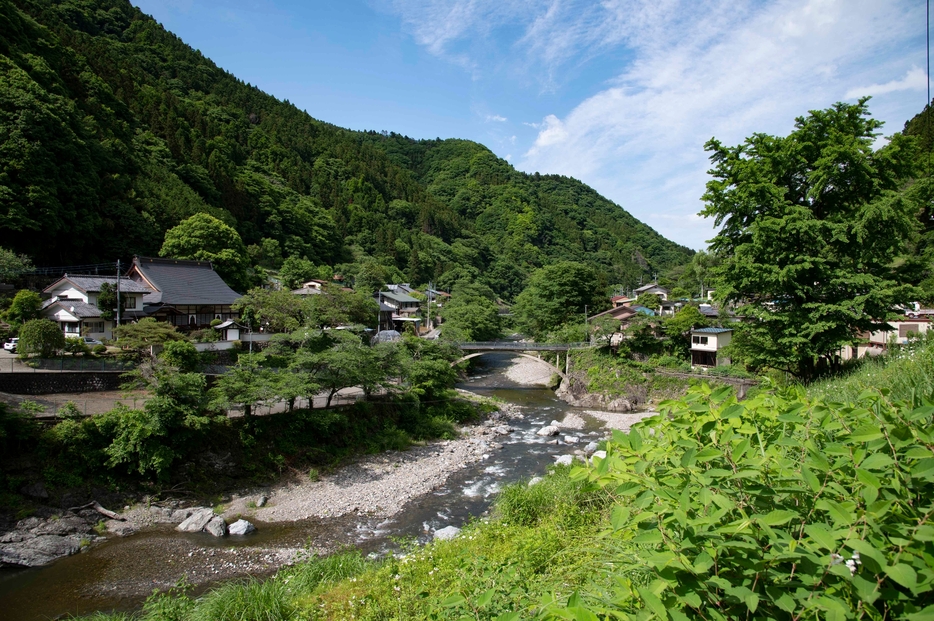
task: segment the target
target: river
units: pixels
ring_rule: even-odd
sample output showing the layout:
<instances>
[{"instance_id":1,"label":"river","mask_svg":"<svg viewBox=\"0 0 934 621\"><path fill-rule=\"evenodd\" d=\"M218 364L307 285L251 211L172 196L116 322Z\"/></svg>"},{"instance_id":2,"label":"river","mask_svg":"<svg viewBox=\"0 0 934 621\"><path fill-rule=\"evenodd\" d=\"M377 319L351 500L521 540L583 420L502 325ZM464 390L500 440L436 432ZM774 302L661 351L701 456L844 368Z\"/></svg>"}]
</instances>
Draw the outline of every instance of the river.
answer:
<instances>
[{"instance_id":1,"label":"river","mask_svg":"<svg viewBox=\"0 0 934 621\"><path fill-rule=\"evenodd\" d=\"M585 443L603 436L602 423L557 399L552 392L544 388L521 386L507 379L503 373L510 363L509 355L484 356L484 365L458 387L486 396L493 396L521 407L525 418L508 422L516 431L499 439L503 448L451 475L443 486L408 503L401 511L385 521L357 515L270 524L254 521L259 533L248 537L217 539L205 533L180 534L170 526L153 527L126 538L113 537L82 552L43 568L23 570L0 569L0 617L6 621L36 621L71 614L87 614L100 610L135 610L153 589L171 585L186 574L204 590L212 584L211 576L226 564L252 568L245 575L266 575L281 565L282 555L304 547L332 549L342 546L355 546L367 553L381 554L396 547L399 537L428 542L434 530L448 526L461 526L487 511L497 491L508 483L543 473L557 456L570 452L569 447L556 445L554 438L539 437L534 433L552 420L561 420L571 411L585 419L585 429L573 432Z\"/></svg>"}]
</instances>

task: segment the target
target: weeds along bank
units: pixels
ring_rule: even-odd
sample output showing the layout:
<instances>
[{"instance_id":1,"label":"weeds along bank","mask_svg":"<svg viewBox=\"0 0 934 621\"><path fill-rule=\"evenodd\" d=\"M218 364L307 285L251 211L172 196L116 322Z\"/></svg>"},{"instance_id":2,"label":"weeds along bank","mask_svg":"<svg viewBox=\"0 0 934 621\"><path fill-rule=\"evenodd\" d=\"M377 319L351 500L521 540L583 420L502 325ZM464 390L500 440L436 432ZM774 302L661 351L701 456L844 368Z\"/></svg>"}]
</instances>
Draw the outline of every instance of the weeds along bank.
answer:
<instances>
[{"instance_id":1,"label":"weeds along bank","mask_svg":"<svg viewBox=\"0 0 934 621\"><path fill-rule=\"evenodd\" d=\"M934 397L934 333L926 333L924 337L910 342L906 345L894 345L883 355L875 357L868 356L852 362L841 374L812 383L807 388L808 395L853 402L866 390L881 389L888 391L889 398L895 400L911 399L915 396Z\"/></svg>"},{"instance_id":2,"label":"weeds along bank","mask_svg":"<svg viewBox=\"0 0 934 621\"><path fill-rule=\"evenodd\" d=\"M0 405L0 446L3 450L0 486L6 508L27 512L29 506L17 492L25 485L41 480L54 499L62 489L78 495L95 487L156 491L184 482L187 490L213 494L238 484L267 482L284 472L306 472L308 468L333 466L350 455L404 449L413 441L455 437L457 424L481 416L485 407L456 398L453 392L436 396L432 403L422 403L412 396L402 396L333 409L297 409L287 413L235 418L188 413L171 406L134 410L122 406L102 415L89 418L67 418L52 427L41 427L30 418Z\"/></svg>"},{"instance_id":3,"label":"weeds along bank","mask_svg":"<svg viewBox=\"0 0 934 621\"><path fill-rule=\"evenodd\" d=\"M660 414L635 425L628 435L617 432L607 444L607 457L590 465L558 469L535 485L516 485L503 491L490 520L476 522L454 539L411 550L404 556L371 563L352 553L302 563L266 581L225 585L197 599L177 593L153 597L137 616L148 620L243 619L730 619L932 619L934 535L934 408L919 397L912 401L891 401L876 392L848 405L810 397L798 388L760 394L738 403L728 389L697 386L683 399L664 403Z\"/></svg>"}]
</instances>

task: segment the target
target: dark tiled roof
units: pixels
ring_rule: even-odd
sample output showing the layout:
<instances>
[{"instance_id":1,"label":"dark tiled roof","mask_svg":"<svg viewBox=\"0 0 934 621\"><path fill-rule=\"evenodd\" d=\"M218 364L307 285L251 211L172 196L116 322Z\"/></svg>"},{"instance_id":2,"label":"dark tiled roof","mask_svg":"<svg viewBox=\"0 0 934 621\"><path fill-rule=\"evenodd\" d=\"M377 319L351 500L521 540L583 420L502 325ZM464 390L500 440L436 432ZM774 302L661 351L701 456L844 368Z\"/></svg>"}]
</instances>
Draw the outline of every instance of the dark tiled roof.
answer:
<instances>
[{"instance_id":1,"label":"dark tiled roof","mask_svg":"<svg viewBox=\"0 0 934 621\"><path fill-rule=\"evenodd\" d=\"M707 328L703 328L693 329L692 332L697 333L718 334L733 331L729 328L715 327L709 327Z\"/></svg>"},{"instance_id":2,"label":"dark tiled roof","mask_svg":"<svg viewBox=\"0 0 934 621\"><path fill-rule=\"evenodd\" d=\"M88 318L96 318L101 316L101 310L95 306L80 301L66 300L60 300L48 306L58 305L70 313L81 319Z\"/></svg>"},{"instance_id":3,"label":"dark tiled roof","mask_svg":"<svg viewBox=\"0 0 934 621\"><path fill-rule=\"evenodd\" d=\"M64 281L67 281L76 287L86 292L99 292L102 284L107 283L115 286L117 282L117 277L99 276L92 276L72 275L66 274L43 291L47 292L56 287ZM120 280L120 286L121 292L132 293L151 293L151 290L143 285L123 276Z\"/></svg>"},{"instance_id":4,"label":"dark tiled roof","mask_svg":"<svg viewBox=\"0 0 934 621\"><path fill-rule=\"evenodd\" d=\"M659 286L655 283L651 283L640 287L634 290L634 293L639 293L647 291L651 289L656 288L667 292L669 290L664 287Z\"/></svg>"},{"instance_id":5,"label":"dark tiled roof","mask_svg":"<svg viewBox=\"0 0 934 621\"><path fill-rule=\"evenodd\" d=\"M230 305L242 296L230 288L213 269L210 261L197 261L174 259L135 257L134 265L157 290L144 297L144 303L149 304L178 305Z\"/></svg>"}]
</instances>

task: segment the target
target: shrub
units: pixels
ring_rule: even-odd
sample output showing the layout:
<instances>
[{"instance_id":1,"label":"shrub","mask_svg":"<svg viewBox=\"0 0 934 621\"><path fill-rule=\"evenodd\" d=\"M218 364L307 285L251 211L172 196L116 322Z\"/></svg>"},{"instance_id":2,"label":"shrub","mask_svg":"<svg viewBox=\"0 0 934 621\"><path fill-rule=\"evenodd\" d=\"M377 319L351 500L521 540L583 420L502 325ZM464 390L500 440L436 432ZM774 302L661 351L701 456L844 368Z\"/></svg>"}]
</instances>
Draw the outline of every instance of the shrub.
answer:
<instances>
[{"instance_id":1,"label":"shrub","mask_svg":"<svg viewBox=\"0 0 934 621\"><path fill-rule=\"evenodd\" d=\"M77 337L68 337L65 339L64 352L74 355L88 355L91 351L90 347L84 342L83 338Z\"/></svg>"},{"instance_id":2,"label":"shrub","mask_svg":"<svg viewBox=\"0 0 934 621\"><path fill-rule=\"evenodd\" d=\"M224 322L218 318L214 318L216 319L212 319L209 325L213 328L218 325L219 325Z\"/></svg>"},{"instance_id":3,"label":"shrub","mask_svg":"<svg viewBox=\"0 0 934 621\"><path fill-rule=\"evenodd\" d=\"M880 394L865 394L855 406L808 400L801 391L762 395L738 404L727 387L714 390L705 385L692 390L684 401L665 403L661 414L640 422L627 434L615 432L604 459L592 470L577 469L575 477L616 493L618 499L610 518L614 537L629 559L610 570L615 579L611 592L578 598L573 602L605 616L727 619L752 618L929 618L934 611L928 604L934 581L929 561L934 529L930 522L934 497L933 406L916 402L889 402ZM553 606L549 618L566 618L570 607Z\"/></svg>"},{"instance_id":4,"label":"shrub","mask_svg":"<svg viewBox=\"0 0 934 621\"><path fill-rule=\"evenodd\" d=\"M46 319L34 319L25 323L19 331L19 340L17 348L21 356L27 356L32 353L37 353L44 358L50 357L55 353L65 347L65 337L60 327L53 321Z\"/></svg>"},{"instance_id":5,"label":"shrub","mask_svg":"<svg viewBox=\"0 0 934 621\"><path fill-rule=\"evenodd\" d=\"M107 346L103 344L99 344L94 346L91 351L95 355L105 355L107 352Z\"/></svg>"}]
</instances>

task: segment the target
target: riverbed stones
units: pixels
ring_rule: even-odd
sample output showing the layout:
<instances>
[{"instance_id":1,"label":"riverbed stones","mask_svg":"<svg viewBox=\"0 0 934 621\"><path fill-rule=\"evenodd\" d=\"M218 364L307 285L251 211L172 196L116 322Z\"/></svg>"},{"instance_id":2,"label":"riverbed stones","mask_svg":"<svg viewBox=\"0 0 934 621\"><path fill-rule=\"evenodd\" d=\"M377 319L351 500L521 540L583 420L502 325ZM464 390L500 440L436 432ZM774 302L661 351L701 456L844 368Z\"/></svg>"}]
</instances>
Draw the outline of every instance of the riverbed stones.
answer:
<instances>
[{"instance_id":1,"label":"riverbed stones","mask_svg":"<svg viewBox=\"0 0 934 621\"><path fill-rule=\"evenodd\" d=\"M436 540L447 540L454 539L461 531L461 529L453 526L448 526L444 528L439 529L434 532L433 537Z\"/></svg>"},{"instance_id":2,"label":"riverbed stones","mask_svg":"<svg viewBox=\"0 0 934 621\"><path fill-rule=\"evenodd\" d=\"M227 526L225 521L222 517L214 515L202 529L206 532L216 537L224 537L227 532Z\"/></svg>"},{"instance_id":3,"label":"riverbed stones","mask_svg":"<svg viewBox=\"0 0 934 621\"><path fill-rule=\"evenodd\" d=\"M561 455L556 460L556 465L568 466L572 465L574 459L574 455Z\"/></svg>"},{"instance_id":4,"label":"riverbed stones","mask_svg":"<svg viewBox=\"0 0 934 621\"><path fill-rule=\"evenodd\" d=\"M182 521L176 529L182 532L199 532L203 530L215 515L213 509L209 508L197 508L191 513L189 517Z\"/></svg>"},{"instance_id":5,"label":"riverbed stones","mask_svg":"<svg viewBox=\"0 0 934 621\"><path fill-rule=\"evenodd\" d=\"M42 535L14 543L0 545L0 565L7 564L29 567L39 567L50 563L60 558L77 553L81 547L81 537L74 535L64 537L53 535Z\"/></svg>"},{"instance_id":6,"label":"riverbed stones","mask_svg":"<svg viewBox=\"0 0 934 621\"><path fill-rule=\"evenodd\" d=\"M264 507L267 503L268 501L268 497L264 495L261 495L256 502L256 507L260 508Z\"/></svg>"},{"instance_id":7,"label":"riverbed stones","mask_svg":"<svg viewBox=\"0 0 934 621\"><path fill-rule=\"evenodd\" d=\"M507 435L511 433L515 430L513 427L502 425L491 428L494 434L501 435Z\"/></svg>"},{"instance_id":8,"label":"riverbed stones","mask_svg":"<svg viewBox=\"0 0 934 621\"><path fill-rule=\"evenodd\" d=\"M561 432L558 427L554 425L549 425L542 428L536 432L536 435L545 437L556 436Z\"/></svg>"},{"instance_id":9,"label":"riverbed stones","mask_svg":"<svg viewBox=\"0 0 934 621\"><path fill-rule=\"evenodd\" d=\"M528 487L531 487L543 481L543 477L539 476L535 476L530 479L528 483Z\"/></svg>"},{"instance_id":10,"label":"riverbed stones","mask_svg":"<svg viewBox=\"0 0 934 621\"><path fill-rule=\"evenodd\" d=\"M139 527L136 525L130 522L114 520L107 520L104 524L107 531L119 537L124 537L132 535L139 531Z\"/></svg>"},{"instance_id":11,"label":"riverbed stones","mask_svg":"<svg viewBox=\"0 0 934 621\"><path fill-rule=\"evenodd\" d=\"M565 436L564 438L564 442L568 444L575 444L579 442L580 438L576 436Z\"/></svg>"},{"instance_id":12,"label":"riverbed stones","mask_svg":"<svg viewBox=\"0 0 934 621\"><path fill-rule=\"evenodd\" d=\"M599 445L596 441L591 441L585 446L583 450L584 454L589 456L593 454L598 449Z\"/></svg>"},{"instance_id":13,"label":"riverbed stones","mask_svg":"<svg viewBox=\"0 0 934 621\"><path fill-rule=\"evenodd\" d=\"M248 521L243 519L239 519L228 527L228 534L233 535L247 535L256 532L256 527Z\"/></svg>"}]
</instances>

